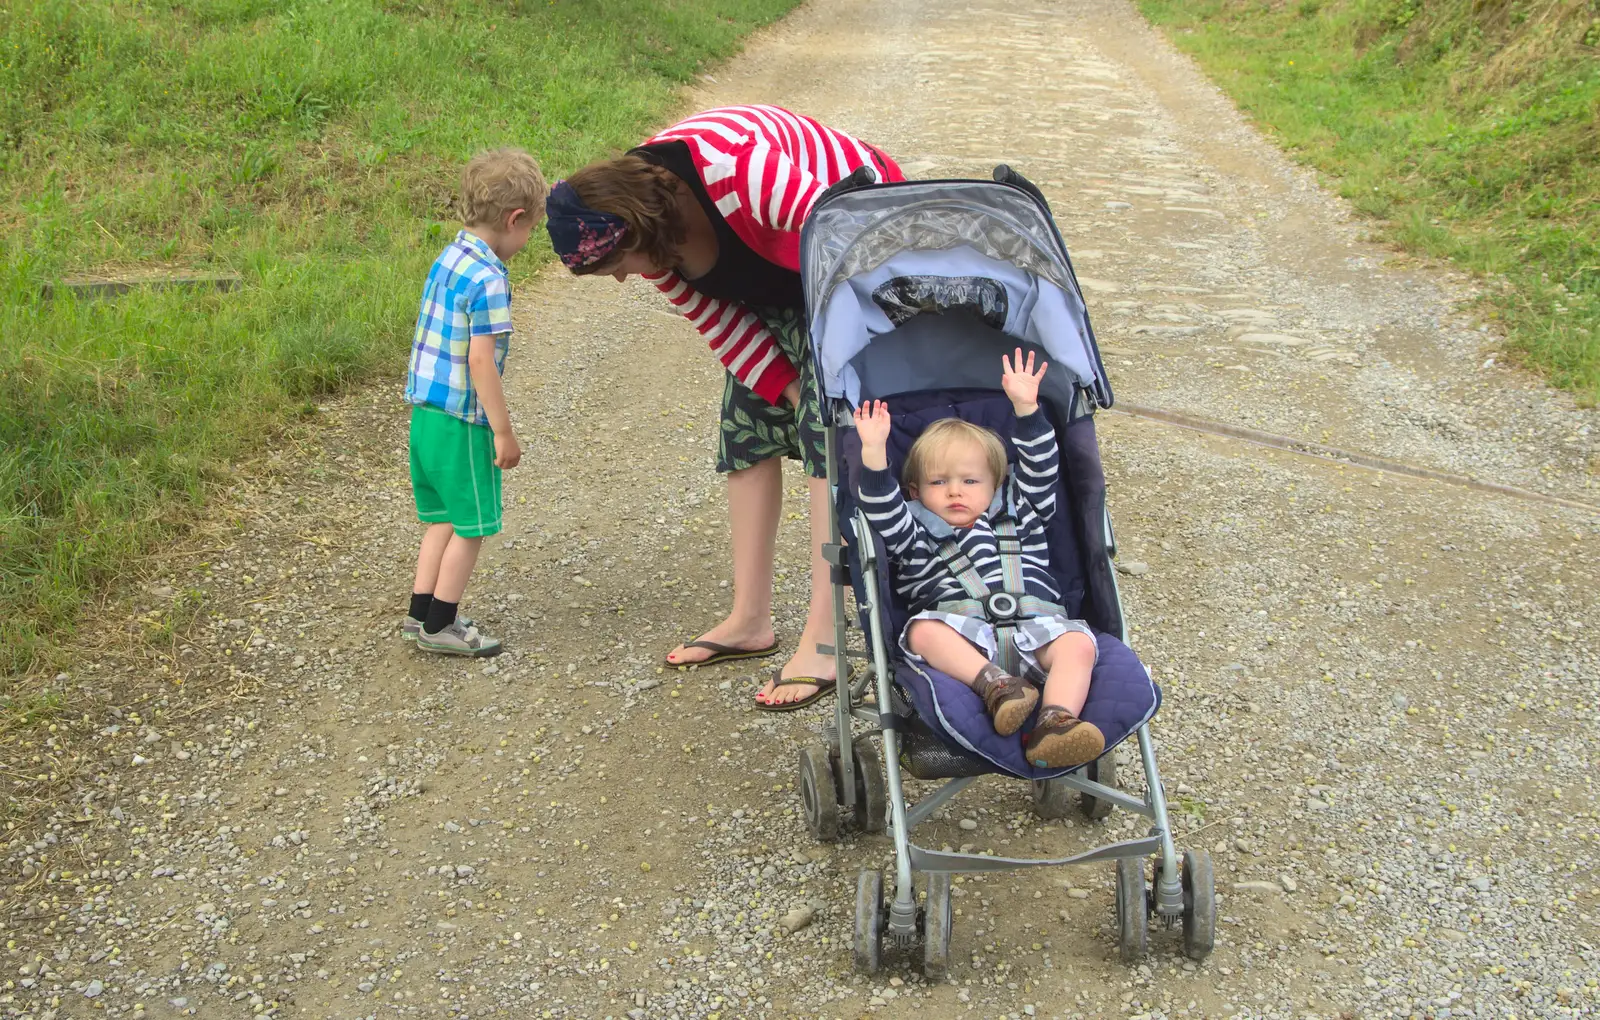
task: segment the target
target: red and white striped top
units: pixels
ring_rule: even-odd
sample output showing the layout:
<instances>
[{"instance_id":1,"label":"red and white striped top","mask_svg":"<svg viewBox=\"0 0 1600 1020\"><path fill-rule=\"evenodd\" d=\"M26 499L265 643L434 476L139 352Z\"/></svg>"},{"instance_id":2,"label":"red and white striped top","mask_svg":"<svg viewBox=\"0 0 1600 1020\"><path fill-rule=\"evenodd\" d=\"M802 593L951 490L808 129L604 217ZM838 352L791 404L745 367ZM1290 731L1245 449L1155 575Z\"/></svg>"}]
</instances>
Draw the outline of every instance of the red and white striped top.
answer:
<instances>
[{"instance_id":1,"label":"red and white striped top","mask_svg":"<svg viewBox=\"0 0 1600 1020\"><path fill-rule=\"evenodd\" d=\"M799 231L820 193L861 165L873 164L882 180L903 181L901 170L886 155L855 138L809 118L771 105L725 107L704 111L674 125L645 142L685 141L709 196L732 230L757 254L789 270L799 270ZM763 399L775 404L798 373L758 316L744 306L703 296L675 271L647 276L706 339L727 370Z\"/></svg>"}]
</instances>

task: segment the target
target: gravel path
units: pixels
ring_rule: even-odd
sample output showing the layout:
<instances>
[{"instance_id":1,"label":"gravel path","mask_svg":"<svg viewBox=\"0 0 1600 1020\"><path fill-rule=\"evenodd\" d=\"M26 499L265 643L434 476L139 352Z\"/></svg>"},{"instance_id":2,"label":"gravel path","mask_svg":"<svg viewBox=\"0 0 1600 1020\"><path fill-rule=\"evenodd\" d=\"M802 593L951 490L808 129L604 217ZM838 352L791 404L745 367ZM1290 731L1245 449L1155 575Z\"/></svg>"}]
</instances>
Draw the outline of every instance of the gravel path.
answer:
<instances>
[{"instance_id":1,"label":"gravel path","mask_svg":"<svg viewBox=\"0 0 1600 1020\"><path fill-rule=\"evenodd\" d=\"M404 416L389 386L324 408L322 444L273 457L238 494L238 527L130 597L130 614L159 610L191 586L206 593L202 621L157 677L202 677L134 708L106 709L99 742L114 766L87 783L46 828L8 849L7 973L0 1017L607 1017L1508 1017L1593 1015L1600 1006L1600 825L1594 788L1600 515L1353 467L1113 414L1100 419L1134 641L1168 695L1154 728L1182 845L1208 847L1218 860L1219 948L1196 966L1161 932L1144 966L1116 964L1109 866L958 882L951 982L931 988L901 963L870 983L849 970L850 913L856 869L890 859L883 839L817 847L797 816L793 761L822 717L752 713L756 666L664 672L659 656L725 610L729 586L721 488L711 473L717 366L651 292L549 273L521 291L509 392L531 456L507 480L510 529L488 548L468 608L511 649L486 665L427 659L400 643L395 630L415 542L404 465ZM978 176L1005 160L1043 184L1069 241L1122 399L1600 505L1594 414L1489 361L1488 337L1459 308L1468 284L1439 268L1394 265L1122 3L816 0L706 81L692 102L779 101L881 142L916 176ZM1023 784L988 778L929 823L928 843L1040 855L1140 831L1133 819L1036 823ZM793 471L780 557L780 633L798 633L806 594L801 478ZM96 693L135 667L111 657L87 661L63 681Z\"/></svg>"}]
</instances>

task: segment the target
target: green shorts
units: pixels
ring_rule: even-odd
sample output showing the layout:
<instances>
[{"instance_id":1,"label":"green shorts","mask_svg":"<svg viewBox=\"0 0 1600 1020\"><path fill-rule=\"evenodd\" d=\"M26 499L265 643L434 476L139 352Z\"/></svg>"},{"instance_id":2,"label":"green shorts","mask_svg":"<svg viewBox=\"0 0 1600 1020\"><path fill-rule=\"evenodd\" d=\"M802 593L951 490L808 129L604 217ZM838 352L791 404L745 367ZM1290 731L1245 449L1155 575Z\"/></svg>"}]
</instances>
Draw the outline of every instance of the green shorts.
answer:
<instances>
[{"instance_id":1,"label":"green shorts","mask_svg":"<svg viewBox=\"0 0 1600 1020\"><path fill-rule=\"evenodd\" d=\"M471 424L441 410L426 406L414 406L410 428L410 472L419 521L430 524L449 523L461 537L474 538L494 535L502 529L502 470L495 466L494 435L488 426Z\"/></svg>"},{"instance_id":2,"label":"green shorts","mask_svg":"<svg viewBox=\"0 0 1600 1020\"><path fill-rule=\"evenodd\" d=\"M720 417L719 442L716 470L723 473L746 469L769 458L784 457L800 461L809 477L826 478L825 439L811 354L802 316L797 310L754 308L775 338L781 350L799 370L802 397L799 409L769 404L727 372Z\"/></svg>"}]
</instances>

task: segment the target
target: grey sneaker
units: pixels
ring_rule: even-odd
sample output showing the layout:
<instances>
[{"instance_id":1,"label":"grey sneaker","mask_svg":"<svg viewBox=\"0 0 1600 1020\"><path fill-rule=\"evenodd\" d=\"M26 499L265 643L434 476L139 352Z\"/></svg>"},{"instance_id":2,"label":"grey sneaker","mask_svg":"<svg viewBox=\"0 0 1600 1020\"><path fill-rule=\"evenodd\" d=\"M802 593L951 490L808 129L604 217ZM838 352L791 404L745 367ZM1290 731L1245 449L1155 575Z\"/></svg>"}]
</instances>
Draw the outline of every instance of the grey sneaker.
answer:
<instances>
[{"instance_id":1,"label":"grey sneaker","mask_svg":"<svg viewBox=\"0 0 1600 1020\"><path fill-rule=\"evenodd\" d=\"M415 641L423 628L424 623L408 615L404 619L401 626L401 635L404 640ZM457 618L469 628L475 626L475 621L466 617Z\"/></svg>"},{"instance_id":2,"label":"grey sneaker","mask_svg":"<svg viewBox=\"0 0 1600 1020\"><path fill-rule=\"evenodd\" d=\"M459 618L448 627L435 634L420 632L415 641L419 649L437 653L471 657L487 657L499 654L502 649L500 641L482 634L466 620Z\"/></svg>"}]
</instances>

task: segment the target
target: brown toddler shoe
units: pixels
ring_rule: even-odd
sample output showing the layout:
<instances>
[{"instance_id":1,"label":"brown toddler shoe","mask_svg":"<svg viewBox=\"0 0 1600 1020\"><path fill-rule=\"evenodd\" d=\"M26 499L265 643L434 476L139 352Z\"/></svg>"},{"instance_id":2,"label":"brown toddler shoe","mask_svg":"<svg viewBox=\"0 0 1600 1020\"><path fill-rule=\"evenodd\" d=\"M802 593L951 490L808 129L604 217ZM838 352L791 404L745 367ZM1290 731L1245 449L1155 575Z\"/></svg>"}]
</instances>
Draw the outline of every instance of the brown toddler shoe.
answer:
<instances>
[{"instance_id":1,"label":"brown toddler shoe","mask_svg":"<svg viewBox=\"0 0 1600 1020\"><path fill-rule=\"evenodd\" d=\"M981 670L972 685L972 690L982 698L997 734L1006 737L1017 732L1033 710L1038 700L1038 692L1024 679L1004 673L997 665L990 663Z\"/></svg>"},{"instance_id":2,"label":"brown toddler shoe","mask_svg":"<svg viewBox=\"0 0 1600 1020\"><path fill-rule=\"evenodd\" d=\"M1062 706L1048 705L1041 710L1038 720L1025 745L1027 760L1035 766L1042 768L1064 768L1082 765L1099 757L1103 752L1105 744L1104 735L1094 724L1083 721Z\"/></svg>"}]
</instances>

